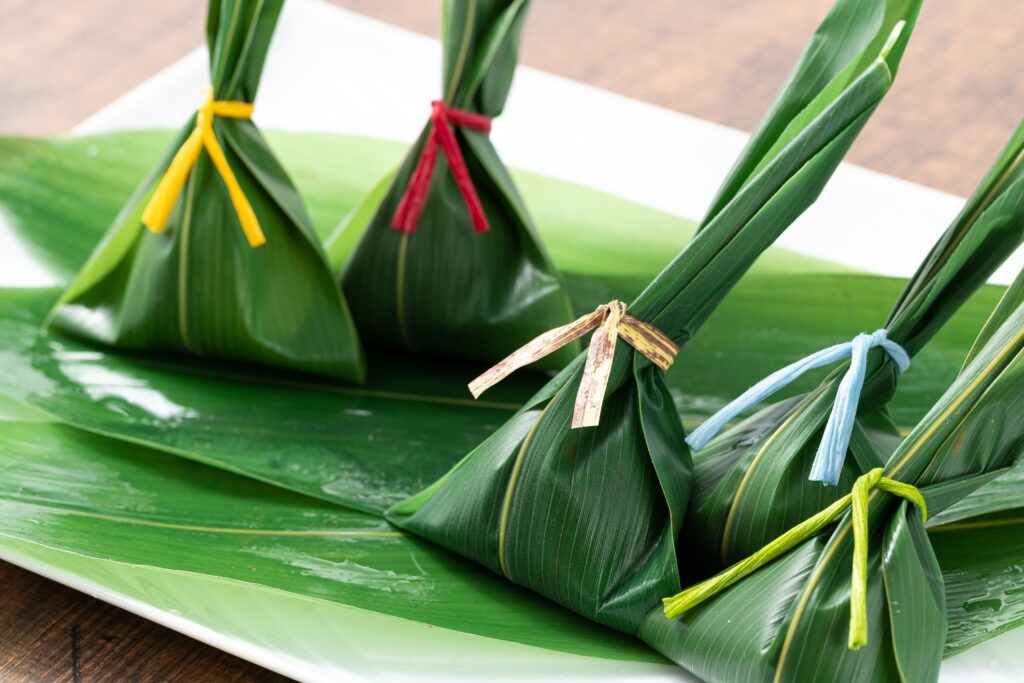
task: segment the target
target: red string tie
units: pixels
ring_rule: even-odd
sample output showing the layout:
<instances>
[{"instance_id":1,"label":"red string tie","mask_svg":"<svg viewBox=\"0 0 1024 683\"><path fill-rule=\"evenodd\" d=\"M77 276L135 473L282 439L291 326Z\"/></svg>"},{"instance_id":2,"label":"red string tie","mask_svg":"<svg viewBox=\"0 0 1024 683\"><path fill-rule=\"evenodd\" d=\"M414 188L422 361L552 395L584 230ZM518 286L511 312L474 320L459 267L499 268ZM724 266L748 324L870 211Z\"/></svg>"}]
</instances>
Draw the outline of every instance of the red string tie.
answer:
<instances>
[{"instance_id":1,"label":"red string tie","mask_svg":"<svg viewBox=\"0 0 1024 683\"><path fill-rule=\"evenodd\" d=\"M441 101L434 100L432 104L431 122L432 126L421 153L419 160L393 217L392 226L399 231L410 233L415 231L426 202L439 148L444 154L453 177L463 198L472 223L477 234L489 230L488 222L452 127L456 125L486 133L490 132L492 118L484 115L448 106Z\"/></svg>"}]
</instances>

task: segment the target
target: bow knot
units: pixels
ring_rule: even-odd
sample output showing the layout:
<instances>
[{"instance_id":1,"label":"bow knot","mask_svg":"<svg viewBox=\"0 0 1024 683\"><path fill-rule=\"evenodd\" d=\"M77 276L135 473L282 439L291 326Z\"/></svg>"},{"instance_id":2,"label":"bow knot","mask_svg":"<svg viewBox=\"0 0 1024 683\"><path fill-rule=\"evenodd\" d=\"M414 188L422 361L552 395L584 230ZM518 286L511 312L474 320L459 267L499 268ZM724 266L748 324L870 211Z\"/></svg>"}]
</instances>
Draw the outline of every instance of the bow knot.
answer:
<instances>
[{"instance_id":1,"label":"bow knot","mask_svg":"<svg viewBox=\"0 0 1024 683\"><path fill-rule=\"evenodd\" d=\"M402 232L411 233L415 231L425 206L439 150L445 155L451 173L462 196L476 233L488 231L489 225L465 160L451 125L456 125L486 133L490 133L492 118L484 115L448 106L441 99L431 102L431 127L421 151L419 159L393 217L392 227Z\"/></svg>"},{"instance_id":2,"label":"bow knot","mask_svg":"<svg viewBox=\"0 0 1024 683\"><path fill-rule=\"evenodd\" d=\"M265 239L254 211L229 164L213 128L214 117L241 119L250 119L254 109L251 103L236 101L219 101L215 99L213 87L207 84L202 90L203 100L197 109L195 129L181 145L155 189L142 215L142 223L156 234L162 232L185 183L201 152L205 148L214 166L224 182L244 233L250 246L257 247L265 243Z\"/></svg>"},{"instance_id":3,"label":"bow knot","mask_svg":"<svg viewBox=\"0 0 1024 683\"><path fill-rule=\"evenodd\" d=\"M923 521L927 520L927 504L919 489L915 486L886 477L882 468L875 468L859 477L855 482L851 492L820 512L777 537L752 555L713 577L663 600L666 618L675 618L717 595L728 587L776 559L818 533L839 518L847 509L851 509L851 523L854 539L850 599L850 620L848 638L848 649L856 650L868 643L867 594L867 573L869 541L868 517L869 495L873 489L879 489L908 501L920 509Z\"/></svg>"},{"instance_id":4,"label":"bow knot","mask_svg":"<svg viewBox=\"0 0 1024 683\"><path fill-rule=\"evenodd\" d=\"M871 333L860 333L850 341L821 350L783 368L763 379L716 413L691 433L686 440L691 449L699 450L733 419L749 408L761 402L809 370L849 358L850 366L839 384L836 395L810 475L810 480L833 485L837 483L848 448L865 378L868 352L873 348L882 348L895 363L899 373L905 372L910 364L909 355L899 344L888 339L887 332L884 328Z\"/></svg>"},{"instance_id":5,"label":"bow knot","mask_svg":"<svg viewBox=\"0 0 1024 683\"><path fill-rule=\"evenodd\" d=\"M675 343L654 326L626 314L627 306L622 302L616 300L597 307L594 311L568 324L543 333L501 361L468 385L475 398L516 370L532 363L594 330L591 340L574 408L572 428L597 426L612 365L617 338L621 338L663 370L671 365L679 349Z\"/></svg>"},{"instance_id":6,"label":"bow knot","mask_svg":"<svg viewBox=\"0 0 1024 683\"><path fill-rule=\"evenodd\" d=\"M884 342L888 340L886 328L881 328L870 334L861 333L858 337L866 337L867 344L871 347L879 346Z\"/></svg>"}]
</instances>

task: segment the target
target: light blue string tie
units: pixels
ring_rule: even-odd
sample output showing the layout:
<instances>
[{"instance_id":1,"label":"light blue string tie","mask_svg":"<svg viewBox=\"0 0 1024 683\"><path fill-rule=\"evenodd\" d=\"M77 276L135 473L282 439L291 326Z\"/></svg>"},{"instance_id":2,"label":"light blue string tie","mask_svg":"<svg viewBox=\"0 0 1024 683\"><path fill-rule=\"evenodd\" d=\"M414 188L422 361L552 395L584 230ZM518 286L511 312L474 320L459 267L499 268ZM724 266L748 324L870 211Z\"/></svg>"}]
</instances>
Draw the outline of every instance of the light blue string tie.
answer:
<instances>
[{"instance_id":1,"label":"light blue string tie","mask_svg":"<svg viewBox=\"0 0 1024 683\"><path fill-rule=\"evenodd\" d=\"M746 410L761 402L808 371L849 358L850 366L839 384L834 403L808 479L831 485L837 484L849 444L861 392L864 384L868 351L876 347L882 347L893 360L901 374L910 366L910 359L906 351L898 344L888 339L886 329L880 329L871 334L861 333L852 340L821 350L777 371L763 379L716 413L688 436L686 442L693 451L700 450L731 421Z\"/></svg>"}]
</instances>

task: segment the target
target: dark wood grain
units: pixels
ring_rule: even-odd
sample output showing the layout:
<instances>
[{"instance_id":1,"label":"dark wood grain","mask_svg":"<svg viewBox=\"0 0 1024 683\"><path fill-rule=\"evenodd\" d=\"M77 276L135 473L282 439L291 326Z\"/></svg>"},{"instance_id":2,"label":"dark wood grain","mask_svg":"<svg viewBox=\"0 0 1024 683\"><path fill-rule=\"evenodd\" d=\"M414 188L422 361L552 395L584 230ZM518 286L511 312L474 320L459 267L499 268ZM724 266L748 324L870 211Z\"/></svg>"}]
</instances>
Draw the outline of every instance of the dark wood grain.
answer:
<instances>
[{"instance_id":1,"label":"dark wood grain","mask_svg":"<svg viewBox=\"0 0 1024 683\"><path fill-rule=\"evenodd\" d=\"M205 4L204 0L175 0L167 2L120 0L0 0L0 132L8 134L53 135L63 132L204 42Z\"/></svg>"},{"instance_id":2,"label":"dark wood grain","mask_svg":"<svg viewBox=\"0 0 1024 683\"><path fill-rule=\"evenodd\" d=\"M0 583L3 587L3 600L0 604L0 680L9 683L156 681L278 682L286 679L85 595L44 579L6 563L0 563Z\"/></svg>"},{"instance_id":3,"label":"dark wood grain","mask_svg":"<svg viewBox=\"0 0 1024 683\"><path fill-rule=\"evenodd\" d=\"M757 122L831 0L632 0L546 0L534 3L524 39L523 60L527 64L666 107L748 130ZM851 152L850 160L896 176L960 194L969 193L1024 112L1024 85L1015 56L1024 38L1024 12L993 0L935 0L927 2L895 87ZM43 135L58 134L202 42L203 0L177 0L172 3L140 3L127 0L0 0L0 132ZM336 4L422 33L438 34L438 3L426 0L332 0Z\"/></svg>"},{"instance_id":4,"label":"dark wood grain","mask_svg":"<svg viewBox=\"0 0 1024 683\"><path fill-rule=\"evenodd\" d=\"M832 0L535 0L524 41L523 58L527 64L620 93L742 129L754 126ZM1024 38L1024 15L1013 4L986 0L929 0L896 85L852 151L849 159L874 169L956 193L968 194L1024 112L1024 88L1018 57ZM141 2L129 0L0 0L0 133L57 135L202 43L205 1ZM81 681L259 681L280 679L254 666L19 569L0 563L4 599L0 604L0 681L73 681L76 661ZM333 0L337 4L431 36L438 33L438 2L423 0Z\"/></svg>"},{"instance_id":5,"label":"dark wood grain","mask_svg":"<svg viewBox=\"0 0 1024 683\"><path fill-rule=\"evenodd\" d=\"M629 96L745 130L754 127L833 0L544 0L534 1L523 41L523 63ZM852 149L848 160L889 174L962 195L970 193L1024 114L1024 82L1016 55L1024 41L1024 11L1019 6L990 0L927 0L895 86ZM434 3L418 0L337 0L336 4L424 33L437 35L439 22Z\"/></svg>"}]
</instances>

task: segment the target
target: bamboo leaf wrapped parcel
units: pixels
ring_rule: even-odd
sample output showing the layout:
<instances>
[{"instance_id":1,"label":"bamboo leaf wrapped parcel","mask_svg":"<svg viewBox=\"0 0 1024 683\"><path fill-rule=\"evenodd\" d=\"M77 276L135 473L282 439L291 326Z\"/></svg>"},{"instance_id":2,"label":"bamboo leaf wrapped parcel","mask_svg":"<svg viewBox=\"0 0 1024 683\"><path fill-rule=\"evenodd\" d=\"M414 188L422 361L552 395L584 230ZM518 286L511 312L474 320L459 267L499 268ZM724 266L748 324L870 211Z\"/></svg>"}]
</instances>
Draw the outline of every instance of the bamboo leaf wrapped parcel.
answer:
<instances>
[{"instance_id":1,"label":"bamboo leaf wrapped parcel","mask_svg":"<svg viewBox=\"0 0 1024 683\"><path fill-rule=\"evenodd\" d=\"M969 359L955 381L885 463L856 479L848 494L766 544L763 548L712 578L665 599L665 614L651 614L641 628L641 637L665 655L708 682L744 680L803 681L813 680L930 682L937 680L948 626L942 575L924 525L925 518L943 512L978 488L1010 472L1024 457L1024 306L1018 305Z\"/></svg>"},{"instance_id":2,"label":"bamboo leaf wrapped parcel","mask_svg":"<svg viewBox=\"0 0 1024 683\"><path fill-rule=\"evenodd\" d=\"M283 0L254 3L237 0L210 0L207 29L212 81L197 112L174 140L169 150L135 191L77 277L61 297L47 321L51 329L115 347L145 351L184 352L212 358L274 366L349 381L362 381L365 371L361 346L345 301L337 285L298 192L250 119L259 80Z\"/></svg>"},{"instance_id":3,"label":"bamboo leaf wrapped parcel","mask_svg":"<svg viewBox=\"0 0 1024 683\"><path fill-rule=\"evenodd\" d=\"M427 353L495 362L537 334L572 319L572 308L562 280L539 240L522 198L488 136L492 119L501 114L514 76L520 35L529 5L528 0L447 0L443 14L443 98L432 103L430 121L397 172L343 270L341 280L363 338L369 343ZM575 344L539 362L538 368L562 368L579 350Z\"/></svg>"},{"instance_id":4,"label":"bamboo leaf wrapped parcel","mask_svg":"<svg viewBox=\"0 0 1024 683\"><path fill-rule=\"evenodd\" d=\"M950 657L1008 632L1024 626L1024 595L1021 591L1020 567L1024 565L1024 483L1018 474L1022 470L1020 466L970 495L982 500L986 495L1010 492L1016 496L1016 502L1005 509L933 526L933 521L929 519L929 536L943 574L948 624L944 657Z\"/></svg>"},{"instance_id":5,"label":"bamboo leaf wrapped parcel","mask_svg":"<svg viewBox=\"0 0 1024 683\"><path fill-rule=\"evenodd\" d=\"M940 237L898 299L883 328L873 333L861 350L862 355L834 370L811 392L765 408L703 445L724 421L733 419L747 400L777 388L815 361L811 356L768 377L689 435L698 490L682 533L684 545L697 550L704 566L690 568L696 576L705 576L750 554L792 525L843 496L857 477L886 461L902 437L888 416L887 404L896 392L899 373L1024 239L1024 127L1022 123L956 219ZM846 392L859 364L863 383L858 402ZM839 434L837 415L845 408L849 412L846 437ZM834 347L815 355L829 362L831 352L839 348L847 359L855 341L844 348ZM824 468L829 487L812 480ZM885 346L867 350L877 338Z\"/></svg>"},{"instance_id":6,"label":"bamboo leaf wrapped parcel","mask_svg":"<svg viewBox=\"0 0 1024 683\"><path fill-rule=\"evenodd\" d=\"M427 490L390 508L388 518L397 525L485 565L496 572L602 624L634 634L664 594L677 591L680 584L676 542L691 488L691 465L679 416L664 380L660 354L668 349L661 339L681 345L693 335L751 264L816 198L889 87L916 18L918 3L839 0L732 172L693 240L627 309L617 301L535 341L493 370L499 376L548 344L597 328L587 353L573 361L503 426ZM572 429L585 419L603 398L597 427Z\"/></svg>"},{"instance_id":7,"label":"bamboo leaf wrapped parcel","mask_svg":"<svg viewBox=\"0 0 1024 683\"><path fill-rule=\"evenodd\" d=\"M948 627L945 656L959 652L1024 624L1024 593L1021 589L1021 568L1024 564L1024 467L1019 464L928 520L929 536L943 573ZM1007 291L985 324L965 362L969 363L1013 312L1024 304L1024 274Z\"/></svg>"}]
</instances>

